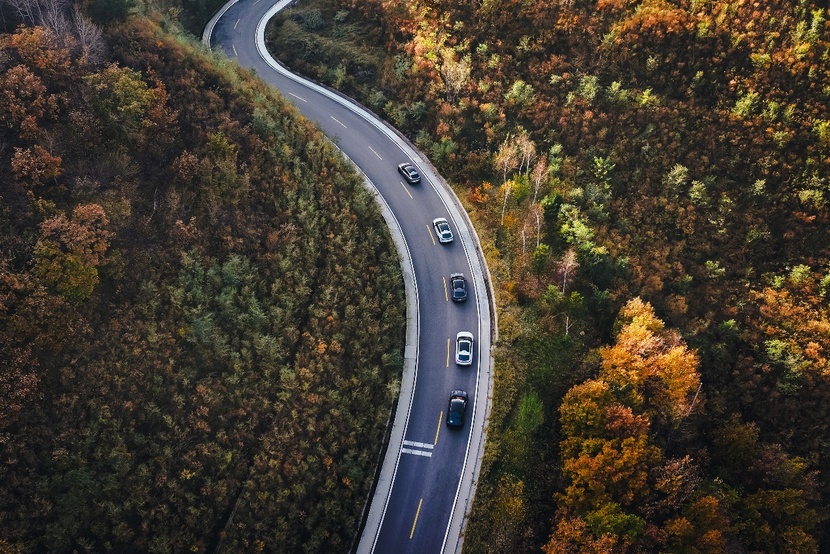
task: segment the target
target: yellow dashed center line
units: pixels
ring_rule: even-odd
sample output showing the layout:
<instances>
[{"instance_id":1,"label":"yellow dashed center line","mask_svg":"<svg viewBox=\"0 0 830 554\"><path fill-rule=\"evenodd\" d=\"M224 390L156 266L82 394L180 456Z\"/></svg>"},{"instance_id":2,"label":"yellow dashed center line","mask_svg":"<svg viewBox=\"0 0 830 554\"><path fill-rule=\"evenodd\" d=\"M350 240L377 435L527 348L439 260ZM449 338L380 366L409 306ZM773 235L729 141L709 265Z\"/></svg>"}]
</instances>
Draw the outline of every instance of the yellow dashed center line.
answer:
<instances>
[{"instance_id":1,"label":"yellow dashed center line","mask_svg":"<svg viewBox=\"0 0 830 554\"><path fill-rule=\"evenodd\" d=\"M432 241L433 245L436 245L435 238L433 235L433 233L429 225L426 225L429 235Z\"/></svg>"},{"instance_id":2,"label":"yellow dashed center line","mask_svg":"<svg viewBox=\"0 0 830 554\"><path fill-rule=\"evenodd\" d=\"M439 411L439 420L436 432L435 438L434 445L437 445L438 440L441 428L441 426L443 419L443 411Z\"/></svg>"},{"instance_id":3,"label":"yellow dashed center line","mask_svg":"<svg viewBox=\"0 0 830 554\"><path fill-rule=\"evenodd\" d=\"M419 502L414 521L412 527L410 535L410 540L413 538L415 529L420 512L422 506L423 498L421 498Z\"/></svg>"},{"instance_id":4,"label":"yellow dashed center line","mask_svg":"<svg viewBox=\"0 0 830 554\"><path fill-rule=\"evenodd\" d=\"M413 198L413 197L410 192L406 185L402 182L399 181L402 186L411 199Z\"/></svg>"},{"instance_id":5,"label":"yellow dashed center line","mask_svg":"<svg viewBox=\"0 0 830 554\"><path fill-rule=\"evenodd\" d=\"M446 367L449 367L450 353L450 338L448 338L447 343L447 350Z\"/></svg>"},{"instance_id":6,"label":"yellow dashed center line","mask_svg":"<svg viewBox=\"0 0 830 554\"><path fill-rule=\"evenodd\" d=\"M445 301L449 302L448 295L448 291L446 277L442 277L444 287L445 297Z\"/></svg>"}]
</instances>

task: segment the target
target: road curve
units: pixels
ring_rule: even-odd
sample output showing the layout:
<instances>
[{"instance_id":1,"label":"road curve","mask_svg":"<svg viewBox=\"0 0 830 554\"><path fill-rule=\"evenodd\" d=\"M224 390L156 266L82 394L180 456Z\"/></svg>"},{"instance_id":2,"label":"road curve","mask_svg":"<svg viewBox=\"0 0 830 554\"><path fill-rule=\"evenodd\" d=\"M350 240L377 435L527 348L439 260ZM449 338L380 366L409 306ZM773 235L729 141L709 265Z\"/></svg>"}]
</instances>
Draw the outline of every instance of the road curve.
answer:
<instances>
[{"instance_id":1,"label":"road curve","mask_svg":"<svg viewBox=\"0 0 830 554\"><path fill-rule=\"evenodd\" d=\"M291 0L231 0L216 14L206 28L202 39L209 48L218 47L294 101L302 115L316 122L323 131L358 168L377 199L400 254L406 289L407 325L404 369L401 392L391 431L391 436L357 547L357 552L404 553L460 552L464 526L474 493L480 464L492 387L490 347L495 337L495 313L486 265L475 231L455 195L431 165L405 138L361 106L340 94L290 73L267 53L264 39L265 25L274 14L290 4ZM464 428L452 431L444 426L450 390L466 389L470 399ZM474 363L469 368L455 365L454 344L457 331L470 331L475 338ZM447 290L449 274L462 271L468 278L470 293L467 303L450 303ZM455 234L454 242L440 245L431 226L433 218L447 218ZM403 161L413 161L423 177L419 185L405 184L395 168Z\"/></svg>"}]
</instances>

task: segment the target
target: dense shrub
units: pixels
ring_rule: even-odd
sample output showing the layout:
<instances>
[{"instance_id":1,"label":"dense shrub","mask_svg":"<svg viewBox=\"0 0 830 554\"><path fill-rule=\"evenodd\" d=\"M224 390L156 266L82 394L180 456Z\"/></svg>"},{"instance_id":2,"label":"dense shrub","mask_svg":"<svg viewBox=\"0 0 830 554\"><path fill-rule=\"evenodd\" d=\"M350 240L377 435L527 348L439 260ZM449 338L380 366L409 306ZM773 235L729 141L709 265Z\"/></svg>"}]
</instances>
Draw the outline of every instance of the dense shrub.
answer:
<instances>
[{"instance_id":1,"label":"dense shrub","mask_svg":"<svg viewBox=\"0 0 830 554\"><path fill-rule=\"evenodd\" d=\"M226 550L343 551L351 545L369 489L402 366L404 307L400 284L399 261L373 199L333 147L273 90L222 60L206 55L190 41L165 33L155 21L135 15L110 25L102 37L110 56L95 60L72 46L77 37L59 35L42 27L24 27L0 38L0 343L0 447L4 462L0 468L0 550L177 552Z\"/></svg>"},{"instance_id":2,"label":"dense shrub","mask_svg":"<svg viewBox=\"0 0 830 554\"><path fill-rule=\"evenodd\" d=\"M481 480L465 545L471 551L613 551L739 550L812 552L829 546L824 524L830 496L827 354L828 224L829 132L828 11L822 2L612 1L586 2L470 2L392 3L373 0L308 0L269 28L274 54L288 64L349 92L402 128L456 186L476 222L495 278L500 312L494 404ZM612 423L581 453L569 452L563 403L602 377L602 348L614 341L622 323L614 324L620 308L637 296L699 356L700 391L689 415L674 427L659 418L662 385L652 375L642 396L647 406L631 406L632 398L616 398L604 416ZM307 9L319 10L328 24L302 33L303 43L316 45L304 55L287 42L285 29ZM362 84L358 72L340 52L360 42L364 59L377 58L374 83ZM604 468L617 468L604 476L638 495L584 493L584 481ZM635 472L614 473L639 459ZM678 473L671 492L664 476Z\"/></svg>"}]
</instances>

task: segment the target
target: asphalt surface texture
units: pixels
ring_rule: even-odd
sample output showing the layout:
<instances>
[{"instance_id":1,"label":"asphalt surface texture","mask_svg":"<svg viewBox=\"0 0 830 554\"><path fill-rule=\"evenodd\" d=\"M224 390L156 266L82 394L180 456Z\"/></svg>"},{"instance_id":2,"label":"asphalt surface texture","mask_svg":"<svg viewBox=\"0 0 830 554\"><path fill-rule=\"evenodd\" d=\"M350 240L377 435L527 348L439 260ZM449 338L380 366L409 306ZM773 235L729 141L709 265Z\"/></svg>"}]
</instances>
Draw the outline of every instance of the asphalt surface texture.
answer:
<instances>
[{"instance_id":1,"label":"asphalt surface texture","mask_svg":"<svg viewBox=\"0 0 830 554\"><path fill-rule=\"evenodd\" d=\"M393 129L338 93L287 74L264 50L264 22L289 3L272 0L241 0L229 2L208 25L204 39L214 51L220 50L244 67L255 69L257 75L295 103L302 114L316 124L361 171L378 200L401 255L407 290L407 329L406 362L398 408L380 477L370 503L357 552L431 553L460 551L466 514L471 504L482 449L491 384L489 348L492 340L491 296L486 269L475 232L451 190L421 154ZM446 426L449 395L454 389L466 390L469 398L464 426L457 431ZM473 365L464 367L455 364L455 336L460 331L470 331L475 338ZM450 300L450 274L461 272L468 278L468 301L456 304ZM455 237L452 243L440 244L431 222L437 217L447 218ZM409 185L397 171L398 164L411 161L422 175L420 184Z\"/></svg>"}]
</instances>

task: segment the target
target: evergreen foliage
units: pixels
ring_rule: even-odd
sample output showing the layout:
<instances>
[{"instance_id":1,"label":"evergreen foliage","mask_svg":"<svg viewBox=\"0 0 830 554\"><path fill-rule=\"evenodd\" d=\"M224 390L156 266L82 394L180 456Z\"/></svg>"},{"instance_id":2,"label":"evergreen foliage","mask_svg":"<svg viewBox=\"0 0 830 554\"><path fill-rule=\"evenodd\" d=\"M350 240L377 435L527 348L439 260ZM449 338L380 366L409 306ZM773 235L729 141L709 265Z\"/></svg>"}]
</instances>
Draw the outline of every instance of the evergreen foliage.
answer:
<instances>
[{"instance_id":1,"label":"evergreen foliage","mask_svg":"<svg viewBox=\"0 0 830 554\"><path fill-rule=\"evenodd\" d=\"M0 36L0 364L0 550L29 552L346 551L351 545L366 500L402 369L404 303L398 258L376 206L359 178L333 147L279 95L231 64L204 53L195 41L163 30L176 26L156 13L152 17L107 15L106 57L96 60L74 46L80 38L37 25ZM90 4L115 9L121 3L99 2Z\"/></svg>"},{"instance_id":2,"label":"evergreen foliage","mask_svg":"<svg viewBox=\"0 0 830 554\"><path fill-rule=\"evenodd\" d=\"M268 32L277 58L359 98L408 133L456 187L476 223L496 284L501 341L496 350L494 405L477 499L465 539L467 551L634 552L813 552L830 548L826 522L830 511L827 339L830 252L828 211L830 32L826 3L656 0L582 2L307 0L273 22ZM700 386L684 404L677 395L679 375L626 383L634 368L620 358L620 376L608 385L607 349L631 323L617 316L630 299L639 297L652 308L662 344L686 345L695 353ZM564 409L590 393L601 407L589 434ZM380 59L373 68L355 71L342 50L361 43L361 60ZM297 33L289 24L314 8L324 24ZM447 60L470 60L462 78L447 90ZM343 67L334 83L322 66ZM404 116L417 104L418 120ZM634 326L644 338L656 331Z\"/></svg>"}]
</instances>

